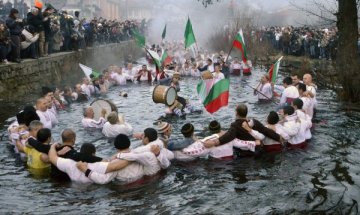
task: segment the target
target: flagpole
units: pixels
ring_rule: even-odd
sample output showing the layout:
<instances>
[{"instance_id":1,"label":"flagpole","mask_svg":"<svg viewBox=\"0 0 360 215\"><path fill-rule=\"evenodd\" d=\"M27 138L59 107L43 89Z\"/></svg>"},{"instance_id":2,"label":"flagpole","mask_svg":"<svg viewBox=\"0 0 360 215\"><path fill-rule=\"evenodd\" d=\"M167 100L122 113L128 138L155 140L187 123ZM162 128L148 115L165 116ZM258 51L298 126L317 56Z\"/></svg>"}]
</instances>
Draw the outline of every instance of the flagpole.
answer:
<instances>
[{"instance_id":1,"label":"flagpole","mask_svg":"<svg viewBox=\"0 0 360 215\"><path fill-rule=\"evenodd\" d=\"M258 90L249 85L250 84L245 83L246 85L256 91L260 94L265 97L272 102L277 105L279 104L277 103L267 96Z\"/></svg>"},{"instance_id":2,"label":"flagpole","mask_svg":"<svg viewBox=\"0 0 360 215\"><path fill-rule=\"evenodd\" d=\"M231 47L225 60L225 64L226 63L230 55L232 50L233 50L234 45L233 45L235 38L237 34L237 31L234 37L233 35L233 41L232 39ZM237 21L236 25L236 29L238 29L239 22Z\"/></svg>"}]
</instances>

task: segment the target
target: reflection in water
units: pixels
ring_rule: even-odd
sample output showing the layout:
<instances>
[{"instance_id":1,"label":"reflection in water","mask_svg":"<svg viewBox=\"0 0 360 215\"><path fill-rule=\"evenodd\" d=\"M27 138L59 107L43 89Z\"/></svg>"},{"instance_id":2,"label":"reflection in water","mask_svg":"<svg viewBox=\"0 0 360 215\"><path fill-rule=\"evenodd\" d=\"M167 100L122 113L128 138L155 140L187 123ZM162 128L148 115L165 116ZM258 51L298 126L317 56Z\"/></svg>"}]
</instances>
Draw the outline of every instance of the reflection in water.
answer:
<instances>
[{"instance_id":1,"label":"reflection in water","mask_svg":"<svg viewBox=\"0 0 360 215\"><path fill-rule=\"evenodd\" d=\"M241 158L231 161L200 160L188 163L174 162L171 167L156 178L149 179L143 183L125 186L114 183L102 186L98 185L85 185L73 183L64 184L45 179L35 179L9 145L2 139L0 147L0 190L1 214L6 213L73 213L77 211L82 214L113 213L130 214L135 213L166 214L179 213L250 214L357 214L359 209L358 204L360 200L360 151L359 136L360 118L358 114L341 112L332 92L327 90L320 90L318 98L318 115L320 123L315 125L314 137L307 150L301 151L294 150L281 153ZM231 83L229 107L221 109L218 113L211 115L207 113L187 115L185 119L171 119L174 129L174 137L180 137L180 127L187 122L193 122L196 134L203 134L205 128L210 121L215 119L221 122L224 129L228 128L234 117L234 107L241 102L247 103L250 111L249 115L263 121L269 111L276 108L273 104L259 105L252 89L245 85L255 86L262 72L256 70L251 77L231 77ZM129 123L138 131L153 126L154 121L164 112L164 105L152 103L152 88L145 84L121 87L121 91L128 91L129 98L118 97L119 88L114 88L103 98L112 100ZM54 129L54 139L59 141L61 130L68 127L73 128L77 134L77 147L86 142L95 143L98 156L106 157L114 153L113 147L99 130L86 130L81 127L82 109L86 104L73 104L68 110L60 112L59 117L60 124ZM188 78L183 80L181 95L200 105L195 90L196 80ZM2 118L14 115L17 108L3 110L0 114ZM6 121L1 129L0 136L5 135L6 124L10 123Z\"/></svg>"}]
</instances>

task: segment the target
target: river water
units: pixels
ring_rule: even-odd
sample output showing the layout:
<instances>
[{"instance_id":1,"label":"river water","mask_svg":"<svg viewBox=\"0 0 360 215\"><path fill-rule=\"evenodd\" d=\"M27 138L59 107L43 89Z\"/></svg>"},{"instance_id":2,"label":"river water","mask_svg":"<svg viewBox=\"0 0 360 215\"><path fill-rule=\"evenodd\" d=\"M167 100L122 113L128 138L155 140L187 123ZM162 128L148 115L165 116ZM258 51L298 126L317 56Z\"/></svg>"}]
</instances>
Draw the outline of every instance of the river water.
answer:
<instances>
[{"instance_id":1,"label":"river water","mask_svg":"<svg viewBox=\"0 0 360 215\"><path fill-rule=\"evenodd\" d=\"M230 161L217 161L201 160L189 163L173 162L172 166L157 178L139 185L124 186L113 183L106 185L61 184L47 179L36 178L28 172L26 167L6 141L6 126L10 123L6 121L0 125L2 139L0 146L0 214L9 213L50 214L48 213L95 214L131 214L135 213L144 214L201 214L205 213L222 214L319 214L358 214L360 197L360 144L359 139L360 115L356 113L346 113L341 110L333 92L325 89L318 89L318 122L313 133L313 139L306 151L288 151L277 154L269 154ZM255 86L260 77L264 72L257 68L251 77L231 77L230 99L228 107L222 109L212 116L205 112L201 114L187 115L186 119L176 119L170 120L174 127L174 136L181 136L179 130L184 123L193 122L197 134L213 119L218 119L226 129L234 119L234 109L238 103L245 102L249 107L249 115L263 121L267 113L275 108L275 104L259 105L253 91L247 85ZM153 87L146 84L137 85L133 84L125 87L115 87L104 97L113 101L128 122L132 124L137 132L149 127L153 127L153 122L165 111L163 105L153 103L151 95ZM59 113L59 124L53 131L54 140L59 140L59 133L65 128L73 128L77 134L77 147L87 141L96 145L98 155L105 157L109 156L114 152L113 147L99 131L90 131L83 129L81 124L82 108L87 104L74 104L68 109ZM180 94L198 104L195 88L198 81L191 78L182 79ZM17 111L15 103L11 108L1 110L0 118L7 119ZM129 98L118 97L120 89L129 93Z\"/></svg>"}]
</instances>

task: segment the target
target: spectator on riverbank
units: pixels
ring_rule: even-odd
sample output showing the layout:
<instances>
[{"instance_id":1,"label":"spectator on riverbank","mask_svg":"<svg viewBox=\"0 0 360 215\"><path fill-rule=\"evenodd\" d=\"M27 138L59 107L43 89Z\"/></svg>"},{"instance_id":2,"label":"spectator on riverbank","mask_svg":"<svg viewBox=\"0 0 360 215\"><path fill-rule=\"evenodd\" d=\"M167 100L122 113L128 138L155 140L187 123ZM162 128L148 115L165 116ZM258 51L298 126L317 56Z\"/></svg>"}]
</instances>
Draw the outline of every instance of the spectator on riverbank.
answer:
<instances>
[{"instance_id":1,"label":"spectator on riverbank","mask_svg":"<svg viewBox=\"0 0 360 215\"><path fill-rule=\"evenodd\" d=\"M11 49L10 42L11 42L10 38L10 34L5 24L6 23L0 23L0 63L4 63L7 64L8 62L6 58L6 56L10 53Z\"/></svg>"},{"instance_id":2,"label":"spectator on riverbank","mask_svg":"<svg viewBox=\"0 0 360 215\"><path fill-rule=\"evenodd\" d=\"M21 40L21 33L23 29L22 21L23 20L19 19L19 14L18 10L13 8L10 12L9 16L6 21L6 24L10 31L11 43L12 41L11 55L9 56L10 60L17 63L21 63L20 53L21 49L21 44L20 46Z\"/></svg>"}]
</instances>

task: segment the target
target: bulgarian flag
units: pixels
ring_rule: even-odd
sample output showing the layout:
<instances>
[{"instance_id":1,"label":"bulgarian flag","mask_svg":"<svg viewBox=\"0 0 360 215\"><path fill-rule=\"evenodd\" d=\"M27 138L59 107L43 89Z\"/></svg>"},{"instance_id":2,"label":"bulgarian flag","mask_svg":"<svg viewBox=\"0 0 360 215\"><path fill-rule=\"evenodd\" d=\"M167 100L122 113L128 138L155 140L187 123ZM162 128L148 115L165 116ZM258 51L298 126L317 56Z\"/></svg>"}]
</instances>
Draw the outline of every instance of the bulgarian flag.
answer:
<instances>
[{"instance_id":1,"label":"bulgarian flag","mask_svg":"<svg viewBox=\"0 0 360 215\"><path fill-rule=\"evenodd\" d=\"M161 66L161 59L157 52L153 51L149 49L146 49L146 50L151 57L154 61L155 64L157 68L160 68Z\"/></svg>"},{"instance_id":2,"label":"bulgarian flag","mask_svg":"<svg viewBox=\"0 0 360 215\"><path fill-rule=\"evenodd\" d=\"M186 25L184 36L185 40L185 49L189 47L195 43L196 43L195 37L192 27L192 25L189 17Z\"/></svg>"},{"instance_id":3,"label":"bulgarian flag","mask_svg":"<svg viewBox=\"0 0 360 215\"><path fill-rule=\"evenodd\" d=\"M94 78L98 78L100 75L100 73L96 71L91 68L79 63L79 65L82 70L87 78L92 79L90 78L91 74Z\"/></svg>"},{"instance_id":4,"label":"bulgarian flag","mask_svg":"<svg viewBox=\"0 0 360 215\"><path fill-rule=\"evenodd\" d=\"M145 36L144 36L139 32L136 30L132 30L134 37L134 38L136 42L139 47L144 47L145 45Z\"/></svg>"},{"instance_id":5,"label":"bulgarian flag","mask_svg":"<svg viewBox=\"0 0 360 215\"><path fill-rule=\"evenodd\" d=\"M208 112L212 114L219 110L220 108L228 105L229 93L229 89L230 83L229 79L223 79L216 81L214 80L216 79L208 79L206 80L202 80L198 83L197 87L197 91L205 108Z\"/></svg>"},{"instance_id":6,"label":"bulgarian flag","mask_svg":"<svg viewBox=\"0 0 360 215\"><path fill-rule=\"evenodd\" d=\"M161 65L166 65L171 63L172 59L168 54L166 50L163 50L162 53L161 59L160 61Z\"/></svg>"},{"instance_id":7,"label":"bulgarian flag","mask_svg":"<svg viewBox=\"0 0 360 215\"><path fill-rule=\"evenodd\" d=\"M275 84L277 78L280 65L281 61L283 57L282 55L270 68L268 73L270 81L270 82Z\"/></svg>"},{"instance_id":8,"label":"bulgarian flag","mask_svg":"<svg viewBox=\"0 0 360 215\"><path fill-rule=\"evenodd\" d=\"M232 46L237 48L241 51L242 55L242 59L245 64L247 61L247 53L246 49L245 42L242 29L240 29L236 36Z\"/></svg>"}]
</instances>

